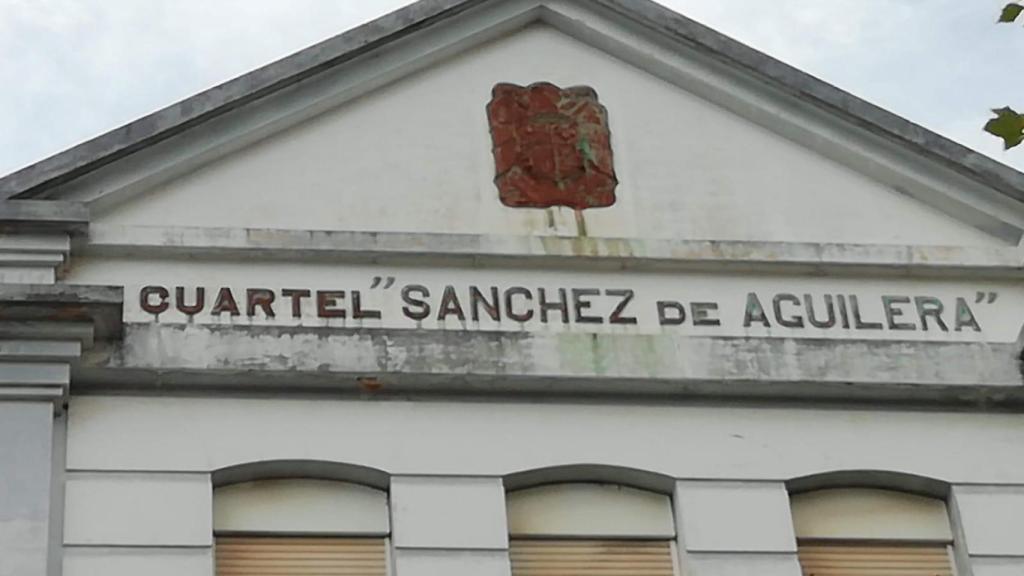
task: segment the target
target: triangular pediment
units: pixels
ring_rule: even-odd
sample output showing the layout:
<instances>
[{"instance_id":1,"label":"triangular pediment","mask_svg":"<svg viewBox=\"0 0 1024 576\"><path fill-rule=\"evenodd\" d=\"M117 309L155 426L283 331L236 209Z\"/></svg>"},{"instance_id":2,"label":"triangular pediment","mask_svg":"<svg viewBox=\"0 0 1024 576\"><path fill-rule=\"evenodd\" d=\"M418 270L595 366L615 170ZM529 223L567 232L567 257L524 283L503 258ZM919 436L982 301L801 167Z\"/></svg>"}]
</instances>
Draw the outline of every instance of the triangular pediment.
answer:
<instances>
[{"instance_id":1,"label":"triangular pediment","mask_svg":"<svg viewBox=\"0 0 1024 576\"><path fill-rule=\"evenodd\" d=\"M257 99L53 190L48 196L87 201L93 208L93 226L202 227L258 229L569 236L617 238L914 245L1003 246L1016 244L1024 218L1018 202L957 170L938 170L939 163L796 96L779 90L718 55L665 44L664 39L639 33L626 16L597 8L597 2L484 2L392 44L383 44L343 65ZM501 201L487 107L496 84L530 85L540 82L592 88L605 111L615 178L614 204L590 209L515 207Z\"/></svg>"}]
</instances>

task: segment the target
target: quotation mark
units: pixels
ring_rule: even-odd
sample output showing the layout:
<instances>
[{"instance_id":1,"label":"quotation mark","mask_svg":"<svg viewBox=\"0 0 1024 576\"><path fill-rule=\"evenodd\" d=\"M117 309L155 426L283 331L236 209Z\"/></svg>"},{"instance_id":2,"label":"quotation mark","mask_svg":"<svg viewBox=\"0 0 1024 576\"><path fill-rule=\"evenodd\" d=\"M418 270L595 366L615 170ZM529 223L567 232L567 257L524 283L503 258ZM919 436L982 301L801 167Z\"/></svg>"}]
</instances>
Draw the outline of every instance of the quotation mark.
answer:
<instances>
[{"instance_id":1,"label":"quotation mark","mask_svg":"<svg viewBox=\"0 0 1024 576\"><path fill-rule=\"evenodd\" d=\"M978 291L976 294L975 303L980 304L984 302L990 304L994 303L998 298L998 292L988 292Z\"/></svg>"},{"instance_id":2,"label":"quotation mark","mask_svg":"<svg viewBox=\"0 0 1024 576\"><path fill-rule=\"evenodd\" d=\"M375 276L372 280L371 285L371 289L374 289L380 287L382 282L384 283L383 288L384 290L391 288L394 284L396 280L395 277L391 276L386 277L386 279L379 276Z\"/></svg>"}]
</instances>

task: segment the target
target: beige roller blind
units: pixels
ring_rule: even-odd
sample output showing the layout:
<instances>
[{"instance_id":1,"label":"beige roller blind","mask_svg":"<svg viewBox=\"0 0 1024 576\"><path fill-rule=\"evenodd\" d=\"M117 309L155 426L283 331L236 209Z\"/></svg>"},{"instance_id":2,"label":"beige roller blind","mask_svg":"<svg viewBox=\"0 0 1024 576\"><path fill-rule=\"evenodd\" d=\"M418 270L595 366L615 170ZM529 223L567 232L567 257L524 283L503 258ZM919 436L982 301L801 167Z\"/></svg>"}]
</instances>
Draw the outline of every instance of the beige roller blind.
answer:
<instances>
[{"instance_id":1,"label":"beige roller blind","mask_svg":"<svg viewBox=\"0 0 1024 576\"><path fill-rule=\"evenodd\" d=\"M953 576L948 547L944 545L868 545L857 543L831 543L827 544L800 544L799 549L799 557L804 576Z\"/></svg>"},{"instance_id":2,"label":"beige roller blind","mask_svg":"<svg viewBox=\"0 0 1024 576\"><path fill-rule=\"evenodd\" d=\"M674 576L674 567L670 543L665 541L580 540L511 540L510 545L512 576Z\"/></svg>"},{"instance_id":3,"label":"beige roller blind","mask_svg":"<svg viewBox=\"0 0 1024 576\"><path fill-rule=\"evenodd\" d=\"M386 576L386 551L384 538L262 537L217 537L215 548L217 576Z\"/></svg>"}]
</instances>

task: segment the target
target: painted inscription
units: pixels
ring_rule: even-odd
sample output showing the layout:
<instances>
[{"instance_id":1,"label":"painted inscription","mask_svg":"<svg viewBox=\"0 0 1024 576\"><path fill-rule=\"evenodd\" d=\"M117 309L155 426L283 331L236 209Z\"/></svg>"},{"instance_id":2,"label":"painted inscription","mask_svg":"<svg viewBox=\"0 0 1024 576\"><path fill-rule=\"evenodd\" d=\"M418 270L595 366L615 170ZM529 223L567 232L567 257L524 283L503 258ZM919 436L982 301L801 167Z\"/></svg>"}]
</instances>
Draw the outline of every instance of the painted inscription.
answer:
<instances>
[{"instance_id":1,"label":"painted inscription","mask_svg":"<svg viewBox=\"0 0 1024 576\"><path fill-rule=\"evenodd\" d=\"M271 319L277 318L368 321L383 321L396 315L414 323L432 322L443 328L468 328L467 324L494 323L628 327L643 323L669 329L682 326L723 327L723 309L739 306L743 314L731 316L739 320L744 331L762 329L913 332L954 333L983 331L973 307L993 304L999 295L980 292L974 297L940 297L917 294L895 294L872 297L852 294L747 291L744 301L689 301L685 299L641 300L634 288L496 286L498 285L432 286L416 283L397 284L394 279L376 277L369 292L361 289L249 288L150 285L139 289L139 308L158 319L172 310L188 317L237 317ZM398 297L383 300L368 293L394 290Z\"/></svg>"}]
</instances>

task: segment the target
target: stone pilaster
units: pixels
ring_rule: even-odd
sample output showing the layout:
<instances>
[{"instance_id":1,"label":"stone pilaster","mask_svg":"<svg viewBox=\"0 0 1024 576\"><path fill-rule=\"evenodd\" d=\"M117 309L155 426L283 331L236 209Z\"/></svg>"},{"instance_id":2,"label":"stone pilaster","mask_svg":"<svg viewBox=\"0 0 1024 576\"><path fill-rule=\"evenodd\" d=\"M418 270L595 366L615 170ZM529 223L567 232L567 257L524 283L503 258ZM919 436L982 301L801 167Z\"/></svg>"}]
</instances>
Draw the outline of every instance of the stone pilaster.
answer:
<instances>
[{"instance_id":1,"label":"stone pilaster","mask_svg":"<svg viewBox=\"0 0 1024 576\"><path fill-rule=\"evenodd\" d=\"M510 576L504 486L499 478L399 477L392 478L391 495L395 574L399 576L434 576L440 574L452 576Z\"/></svg>"},{"instance_id":2,"label":"stone pilaster","mask_svg":"<svg viewBox=\"0 0 1024 576\"><path fill-rule=\"evenodd\" d=\"M962 570L976 576L1007 576L1024 574L1024 486L990 486L974 485L968 486L956 485L953 489L950 505L957 531L958 561Z\"/></svg>"},{"instance_id":3,"label":"stone pilaster","mask_svg":"<svg viewBox=\"0 0 1024 576\"><path fill-rule=\"evenodd\" d=\"M0 576L56 576L60 574L60 532L63 496L62 470L63 414L70 387L72 370L84 350L101 340L119 337L122 312L121 290L116 288L35 284L0 284L0 559ZM0 248L0 276L4 266Z\"/></svg>"},{"instance_id":4,"label":"stone pilaster","mask_svg":"<svg viewBox=\"0 0 1024 576\"><path fill-rule=\"evenodd\" d=\"M787 491L782 483L762 482L696 482L684 481L677 483L675 493L678 539L682 572L688 576L801 576Z\"/></svg>"}]
</instances>

